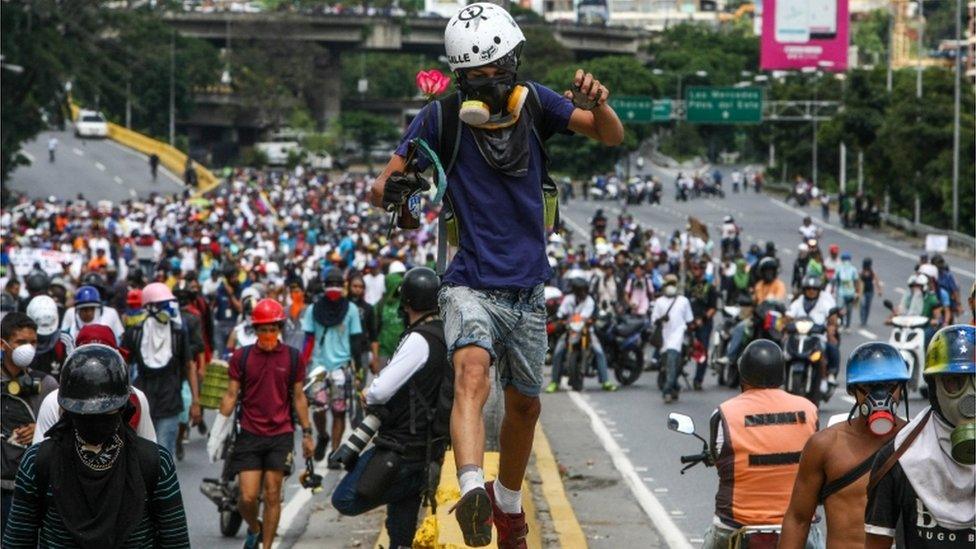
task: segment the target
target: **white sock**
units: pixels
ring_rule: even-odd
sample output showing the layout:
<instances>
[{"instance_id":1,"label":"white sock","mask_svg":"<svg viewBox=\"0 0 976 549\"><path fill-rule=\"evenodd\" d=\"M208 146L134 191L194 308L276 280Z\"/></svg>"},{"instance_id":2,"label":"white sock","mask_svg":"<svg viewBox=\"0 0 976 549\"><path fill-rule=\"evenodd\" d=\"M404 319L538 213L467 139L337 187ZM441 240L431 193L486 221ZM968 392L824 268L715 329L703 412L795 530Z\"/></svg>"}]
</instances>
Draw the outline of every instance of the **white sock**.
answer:
<instances>
[{"instance_id":1,"label":"white sock","mask_svg":"<svg viewBox=\"0 0 976 549\"><path fill-rule=\"evenodd\" d=\"M474 465L461 466L458 477L459 481L461 495L462 497L472 490L479 488L484 488L485 481L484 476L484 472L482 468Z\"/></svg>"},{"instance_id":2,"label":"white sock","mask_svg":"<svg viewBox=\"0 0 976 549\"><path fill-rule=\"evenodd\" d=\"M513 491L503 486L500 481L496 479L493 483L493 489L496 503L501 510L507 514L517 514L522 512L521 495L521 491L517 490Z\"/></svg>"}]
</instances>

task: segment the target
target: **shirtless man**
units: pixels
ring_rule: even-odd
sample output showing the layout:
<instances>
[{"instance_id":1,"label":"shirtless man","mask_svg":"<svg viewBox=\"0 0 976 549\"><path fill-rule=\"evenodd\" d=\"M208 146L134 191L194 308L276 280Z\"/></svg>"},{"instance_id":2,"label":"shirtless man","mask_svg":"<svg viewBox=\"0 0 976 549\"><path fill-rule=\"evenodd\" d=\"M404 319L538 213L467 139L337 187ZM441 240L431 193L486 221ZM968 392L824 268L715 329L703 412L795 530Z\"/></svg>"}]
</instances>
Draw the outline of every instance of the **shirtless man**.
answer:
<instances>
[{"instance_id":1,"label":"shirtless man","mask_svg":"<svg viewBox=\"0 0 976 549\"><path fill-rule=\"evenodd\" d=\"M891 439L906 422L895 415L895 409L905 391L905 384L910 377L906 364L896 349L885 343L874 342L861 345L852 352L847 365L847 390L857 401L848 419L813 435L804 447L789 507L784 518L780 545L781 549L802 549L805 545L812 518L818 504L823 504L826 512L827 546L832 548L863 548L865 541L863 516L867 498L866 488L872 463L878 450Z\"/></svg>"}]
</instances>

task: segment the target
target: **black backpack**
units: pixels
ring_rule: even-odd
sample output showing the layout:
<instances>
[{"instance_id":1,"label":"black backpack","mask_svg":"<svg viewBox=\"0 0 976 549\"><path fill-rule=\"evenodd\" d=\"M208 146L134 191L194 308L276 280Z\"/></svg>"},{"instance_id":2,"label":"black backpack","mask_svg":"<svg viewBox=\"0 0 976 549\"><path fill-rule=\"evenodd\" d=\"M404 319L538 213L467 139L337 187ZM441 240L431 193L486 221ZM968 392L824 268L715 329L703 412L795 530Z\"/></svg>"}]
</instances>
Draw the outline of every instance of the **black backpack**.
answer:
<instances>
[{"instance_id":1,"label":"black backpack","mask_svg":"<svg viewBox=\"0 0 976 549\"><path fill-rule=\"evenodd\" d=\"M544 113L535 82L522 82L519 84L528 88L529 94L523 107L531 119L532 125L532 133L539 143L543 158L541 169L541 186L544 199L544 222L546 226L558 226L559 217L558 206L558 187L549 174L550 159L545 144L553 134L543 125ZM460 92L456 92L435 101L438 142L432 145L440 158L446 175L450 173L456 162L460 143L462 126L459 116L461 100ZM453 246L458 246L458 220L448 195L444 196L447 207L446 219L448 227L448 239Z\"/></svg>"}]
</instances>

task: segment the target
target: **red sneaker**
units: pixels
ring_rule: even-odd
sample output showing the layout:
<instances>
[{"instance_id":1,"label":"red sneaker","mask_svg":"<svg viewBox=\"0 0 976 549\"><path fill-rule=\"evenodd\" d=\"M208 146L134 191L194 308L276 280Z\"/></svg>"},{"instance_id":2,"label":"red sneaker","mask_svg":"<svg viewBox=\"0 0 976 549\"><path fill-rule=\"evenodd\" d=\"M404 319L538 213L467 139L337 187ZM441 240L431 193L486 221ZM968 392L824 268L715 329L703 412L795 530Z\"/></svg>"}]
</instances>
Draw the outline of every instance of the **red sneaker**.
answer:
<instances>
[{"instance_id":1,"label":"red sneaker","mask_svg":"<svg viewBox=\"0 0 976 549\"><path fill-rule=\"evenodd\" d=\"M528 527L525 520L525 511L515 514L504 513L496 504L493 486L494 481L486 482L485 489L491 502L493 520L498 532L498 549L527 549L526 538L528 531Z\"/></svg>"}]
</instances>

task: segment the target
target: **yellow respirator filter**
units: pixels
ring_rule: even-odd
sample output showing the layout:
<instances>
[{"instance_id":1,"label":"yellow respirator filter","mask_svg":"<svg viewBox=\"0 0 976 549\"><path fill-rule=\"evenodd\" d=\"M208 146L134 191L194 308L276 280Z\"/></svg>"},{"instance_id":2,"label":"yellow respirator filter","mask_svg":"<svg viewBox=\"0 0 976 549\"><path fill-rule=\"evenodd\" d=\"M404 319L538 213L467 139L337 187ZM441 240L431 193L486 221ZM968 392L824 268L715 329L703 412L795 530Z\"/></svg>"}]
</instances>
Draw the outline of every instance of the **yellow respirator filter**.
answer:
<instances>
[{"instance_id":1,"label":"yellow respirator filter","mask_svg":"<svg viewBox=\"0 0 976 549\"><path fill-rule=\"evenodd\" d=\"M528 90L525 86L517 85L510 94L506 106L506 113L499 119L491 122L491 113L487 104L478 100L466 100L462 102L459 114L459 119L468 125L482 129L498 129L508 127L516 123L520 115L523 106L528 95Z\"/></svg>"}]
</instances>

